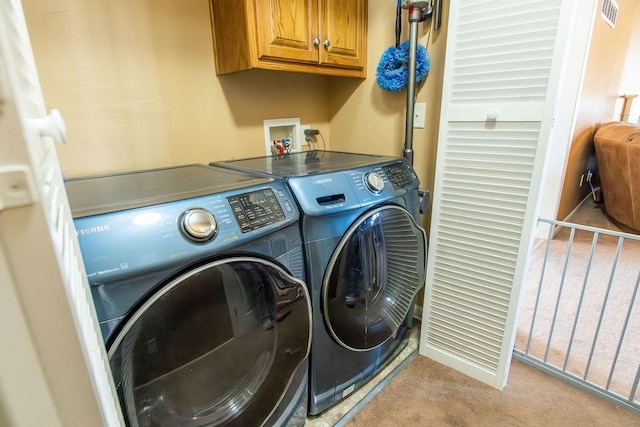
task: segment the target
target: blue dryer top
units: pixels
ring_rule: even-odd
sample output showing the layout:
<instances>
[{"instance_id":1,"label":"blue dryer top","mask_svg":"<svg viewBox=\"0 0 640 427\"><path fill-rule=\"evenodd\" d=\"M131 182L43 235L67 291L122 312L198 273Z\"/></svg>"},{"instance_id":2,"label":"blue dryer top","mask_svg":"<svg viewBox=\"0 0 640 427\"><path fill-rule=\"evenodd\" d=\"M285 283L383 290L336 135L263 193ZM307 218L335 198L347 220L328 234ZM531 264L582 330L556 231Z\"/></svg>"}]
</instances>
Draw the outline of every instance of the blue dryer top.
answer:
<instances>
[{"instance_id":1,"label":"blue dryer top","mask_svg":"<svg viewBox=\"0 0 640 427\"><path fill-rule=\"evenodd\" d=\"M332 214L370 206L401 197L410 192L417 191L419 180L407 159L396 157L329 151L314 150L277 156L251 158L210 163L219 166L239 171L254 173L256 177L285 178L295 196L301 211L307 215L321 215Z\"/></svg>"},{"instance_id":2,"label":"blue dryer top","mask_svg":"<svg viewBox=\"0 0 640 427\"><path fill-rule=\"evenodd\" d=\"M217 165L243 171L251 171L275 177L285 178L305 176L338 171L345 171L392 161L397 161L398 157L330 151L313 150L304 152L298 152L284 155L241 159L218 162L212 162L211 165Z\"/></svg>"},{"instance_id":3,"label":"blue dryer top","mask_svg":"<svg viewBox=\"0 0 640 427\"><path fill-rule=\"evenodd\" d=\"M76 178L66 180L65 186L74 218L106 213L159 204L256 185L272 182L272 178L260 178L247 173L197 164L182 166Z\"/></svg>"}]
</instances>

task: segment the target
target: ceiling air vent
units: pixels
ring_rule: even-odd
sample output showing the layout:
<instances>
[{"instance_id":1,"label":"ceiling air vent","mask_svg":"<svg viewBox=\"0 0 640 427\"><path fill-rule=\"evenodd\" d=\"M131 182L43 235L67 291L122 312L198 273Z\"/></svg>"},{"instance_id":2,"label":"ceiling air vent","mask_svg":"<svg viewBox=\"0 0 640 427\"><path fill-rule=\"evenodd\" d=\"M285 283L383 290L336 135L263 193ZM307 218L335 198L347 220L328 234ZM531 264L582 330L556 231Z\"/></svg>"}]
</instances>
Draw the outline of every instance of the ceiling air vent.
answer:
<instances>
[{"instance_id":1,"label":"ceiling air vent","mask_svg":"<svg viewBox=\"0 0 640 427\"><path fill-rule=\"evenodd\" d=\"M619 7L615 0L604 0L602 6L601 13L601 17L608 23L611 28L615 28L616 21Z\"/></svg>"}]
</instances>

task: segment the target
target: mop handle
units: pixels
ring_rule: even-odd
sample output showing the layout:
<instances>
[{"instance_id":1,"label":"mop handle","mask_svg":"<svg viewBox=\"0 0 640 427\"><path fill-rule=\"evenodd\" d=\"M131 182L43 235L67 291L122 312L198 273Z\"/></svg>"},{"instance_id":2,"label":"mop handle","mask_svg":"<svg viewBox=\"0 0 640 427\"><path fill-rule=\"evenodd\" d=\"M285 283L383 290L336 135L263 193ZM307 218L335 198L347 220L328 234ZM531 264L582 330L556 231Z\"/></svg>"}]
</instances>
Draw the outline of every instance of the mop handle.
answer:
<instances>
[{"instance_id":1,"label":"mop handle","mask_svg":"<svg viewBox=\"0 0 640 427\"><path fill-rule=\"evenodd\" d=\"M402 15L401 9L402 11L401 4L401 0L398 0L397 5L396 12L395 33L395 47L398 48L400 42L401 30L401 13Z\"/></svg>"}]
</instances>

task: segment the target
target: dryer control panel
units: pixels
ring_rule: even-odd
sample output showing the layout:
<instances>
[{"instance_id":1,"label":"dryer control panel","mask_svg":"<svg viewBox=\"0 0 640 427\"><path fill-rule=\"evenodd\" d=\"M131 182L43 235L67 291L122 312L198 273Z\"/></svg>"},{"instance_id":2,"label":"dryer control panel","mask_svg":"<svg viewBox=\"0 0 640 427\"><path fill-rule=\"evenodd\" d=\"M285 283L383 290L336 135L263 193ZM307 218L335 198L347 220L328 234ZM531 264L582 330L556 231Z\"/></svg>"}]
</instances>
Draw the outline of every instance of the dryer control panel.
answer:
<instances>
[{"instance_id":1,"label":"dryer control panel","mask_svg":"<svg viewBox=\"0 0 640 427\"><path fill-rule=\"evenodd\" d=\"M410 173L405 164L401 163L397 163L391 165L383 166L383 170L389 179L389 180L393 186L393 188L397 190L406 187L414 183L414 177Z\"/></svg>"},{"instance_id":2,"label":"dryer control panel","mask_svg":"<svg viewBox=\"0 0 640 427\"><path fill-rule=\"evenodd\" d=\"M301 210L308 215L324 215L372 205L399 197L410 191L417 191L419 183L417 175L406 159L398 159L393 161L385 162L380 164L355 168L343 171L337 171L306 176L298 176L289 178L289 184L297 199Z\"/></svg>"}]
</instances>

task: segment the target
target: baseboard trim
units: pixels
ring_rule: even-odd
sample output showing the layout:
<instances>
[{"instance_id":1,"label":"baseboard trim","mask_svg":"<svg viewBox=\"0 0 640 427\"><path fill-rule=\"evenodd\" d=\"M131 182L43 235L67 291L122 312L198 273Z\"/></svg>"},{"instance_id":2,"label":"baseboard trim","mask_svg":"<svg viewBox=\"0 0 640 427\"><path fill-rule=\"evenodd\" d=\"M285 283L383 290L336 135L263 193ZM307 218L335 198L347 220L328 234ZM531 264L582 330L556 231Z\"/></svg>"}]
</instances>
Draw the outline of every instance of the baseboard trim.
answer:
<instances>
[{"instance_id":1,"label":"baseboard trim","mask_svg":"<svg viewBox=\"0 0 640 427\"><path fill-rule=\"evenodd\" d=\"M588 200L592 200L592 196L591 193L590 193L585 196L575 208L563 219L560 221L567 222L572 222L571 219L578 211ZM552 234L552 239L559 233L562 227L560 227L554 226ZM546 238L542 240L546 243Z\"/></svg>"},{"instance_id":2,"label":"baseboard trim","mask_svg":"<svg viewBox=\"0 0 640 427\"><path fill-rule=\"evenodd\" d=\"M567 222L571 222L571 219L577 212L587 200L591 200L592 198L591 192L590 194L589 192L583 199L563 220L561 221Z\"/></svg>"}]
</instances>

